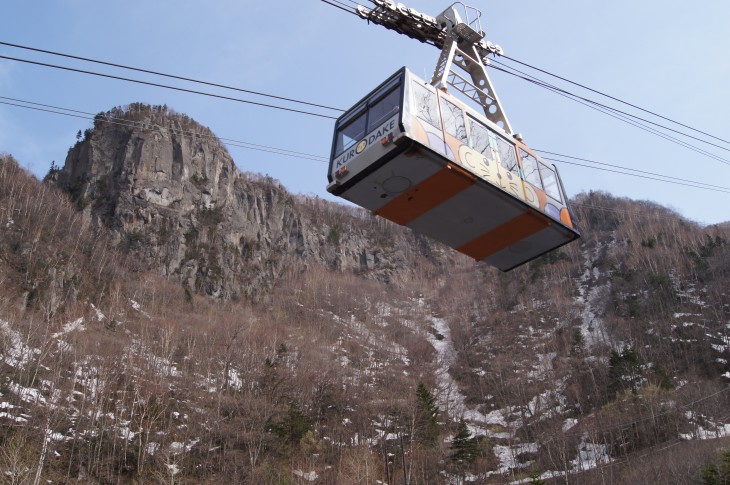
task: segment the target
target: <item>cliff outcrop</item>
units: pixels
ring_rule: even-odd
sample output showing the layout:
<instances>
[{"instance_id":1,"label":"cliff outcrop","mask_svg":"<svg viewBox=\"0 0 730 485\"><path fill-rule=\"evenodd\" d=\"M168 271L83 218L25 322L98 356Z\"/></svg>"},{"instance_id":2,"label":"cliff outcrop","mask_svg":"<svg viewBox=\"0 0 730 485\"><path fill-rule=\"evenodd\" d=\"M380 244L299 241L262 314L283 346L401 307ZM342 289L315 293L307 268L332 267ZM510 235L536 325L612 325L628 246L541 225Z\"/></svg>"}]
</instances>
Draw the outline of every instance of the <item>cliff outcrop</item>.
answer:
<instances>
[{"instance_id":1,"label":"cliff outcrop","mask_svg":"<svg viewBox=\"0 0 730 485\"><path fill-rule=\"evenodd\" d=\"M358 272L384 282L395 282L413 273L405 255L417 252L429 256L428 266L439 251L431 243L404 230L391 227L386 231L372 231L379 224L364 212L315 199L294 197L275 181L267 177L243 174L236 166L226 148L212 132L185 115L177 114L166 107L134 104L97 115L93 125L69 151L64 167L50 177L96 222L111 229L118 243L136 255L141 266L180 281L188 289L223 298L259 297L274 285L285 269L310 264L323 264L333 269ZM344 232L339 218L333 215L349 211L352 221Z\"/></svg>"}]
</instances>

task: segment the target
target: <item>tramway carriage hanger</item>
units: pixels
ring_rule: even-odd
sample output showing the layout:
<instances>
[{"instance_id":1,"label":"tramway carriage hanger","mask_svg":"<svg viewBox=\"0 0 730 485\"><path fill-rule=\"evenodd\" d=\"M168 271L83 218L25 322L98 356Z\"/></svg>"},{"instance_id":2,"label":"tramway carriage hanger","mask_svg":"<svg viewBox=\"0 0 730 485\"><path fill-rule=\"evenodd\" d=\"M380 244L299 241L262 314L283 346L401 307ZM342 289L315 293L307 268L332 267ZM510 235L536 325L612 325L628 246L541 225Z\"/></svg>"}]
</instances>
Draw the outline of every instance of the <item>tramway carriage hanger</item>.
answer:
<instances>
[{"instance_id":1,"label":"tramway carriage hanger","mask_svg":"<svg viewBox=\"0 0 730 485\"><path fill-rule=\"evenodd\" d=\"M478 10L456 2L435 18L387 0L375 0L375 8L357 7L361 18L442 49L432 80L426 83L404 67L391 76L337 120L329 167L327 190L376 214L435 239L477 260L486 262L504 271L508 271L579 237L557 169L543 161L514 134L487 75L488 54L502 54L501 48L484 40ZM450 90L460 93L463 101L452 95Z\"/></svg>"}]
</instances>

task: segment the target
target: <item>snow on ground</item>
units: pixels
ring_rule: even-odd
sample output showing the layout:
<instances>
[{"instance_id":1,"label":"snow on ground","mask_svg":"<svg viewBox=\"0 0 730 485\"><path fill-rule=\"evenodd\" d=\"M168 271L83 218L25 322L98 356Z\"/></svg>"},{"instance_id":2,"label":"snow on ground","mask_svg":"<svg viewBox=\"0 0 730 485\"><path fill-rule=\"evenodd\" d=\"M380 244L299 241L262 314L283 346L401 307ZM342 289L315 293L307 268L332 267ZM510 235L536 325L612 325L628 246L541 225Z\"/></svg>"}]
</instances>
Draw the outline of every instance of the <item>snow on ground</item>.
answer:
<instances>
[{"instance_id":1,"label":"snow on ground","mask_svg":"<svg viewBox=\"0 0 730 485\"><path fill-rule=\"evenodd\" d=\"M498 439L513 440L515 431L522 423L520 419L508 421L513 409L496 410L486 414L466 407L465 398L448 372L456 356L456 352L451 342L448 321L431 315L433 331L427 338L437 352L437 378L438 388L436 395L438 405L452 416L463 416L473 434ZM595 315L593 302L606 287L597 285L588 291L587 301L582 301L588 287L588 278L596 279L601 275L597 270L590 271L591 264L589 260L586 264L586 272L578 301L585 303L583 315L583 332L589 345L606 339L603 324ZM514 469L527 468L532 462L520 462L520 455L538 452L539 445L535 443L519 443L517 444L494 444L493 451L499 462L499 468L487 475L505 474ZM566 385L565 380L556 382L555 390L550 390L536 396L528 403L527 410L534 415L542 413L544 418L557 416L564 410L565 398L560 391ZM579 445L575 459L571 461L573 468L569 473L586 470L611 461L606 446L590 443L585 436ZM549 353L538 356L538 364L530 374L536 378L546 378L552 370L552 363L557 354ZM577 424L577 420L572 418L565 421L563 429L567 431ZM564 475L566 472L544 472L543 478ZM495 432L493 428L500 428L502 432Z\"/></svg>"},{"instance_id":2,"label":"snow on ground","mask_svg":"<svg viewBox=\"0 0 730 485\"><path fill-rule=\"evenodd\" d=\"M155 442L148 442L145 448L146 452L150 455L154 455L159 449L160 447L159 443Z\"/></svg>"},{"instance_id":3,"label":"snow on ground","mask_svg":"<svg viewBox=\"0 0 730 485\"><path fill-rule=\"evenodd\" d=\"M0 418L4 418L9 419L16 422L17 423L25 423L29 420L21 416L14 416L6 412L0 412Z\"/></svg>"},{"instance_id":4,"label":"snow on ground","mask_svg":"<svg viewBox=\"0 0 730 485\"><path fill-rule=\"evenodd\" d=\"M135 438L137 434L129 428L130 421L126 420L120 420L120 425L116 429L119 433L119 438L132 442L131 441Z\"/></svg>"},{"instance_id":5,"label":"snow on ground","mask_svg":"<svg viewBox=\"0 0 730 485\"><path fill-rule=\"evenodd\" d=\"M178 368L177 363L173 362L166 358L155 355L140 339L133 339L132 343L125 349L125 359L133 361L135 357L142 356L150 366L158 372L161 376L170 377L180 377L182 374Z\"/></svg>"},{"instance_id":6,"label":"snow on ground","mask_svg":"<svg viewBox=\"0 0 730 485\"><path fill-rule=\"evenodd\" d=\"M541 381L545 380L553 369L553 361L557 356L557 352L551 352L549 353L536 355L538 362L536 366L533 366L533 369L527 373L527 378L534 380Z\"/></svg>"},{"instance_id":7,"label":"snow on ground","mask_svg":"<svg viewBox=\"0 0 730 485\"><path fill-rule=\"evenodd\" d=\"M452 416L462 416L470 422L479 421L487 424L487 417L476 411L467 409L464 401L465 397L460 391L457 384L448 372L455 359L456 353L450 338L450 330L447 320L432 316L431 321L434 332L429 334L427 338L436 351L437 357L437 381L438 389L435 394L439 405L446 413Z\"/></svg>"},{"instance_id":8,"label":"snow on ground","mask_svg":"<svg viewBox=\"0 0 730 485\"><path fill-rule=\"evenodd\" d=\"M58 338L71 332L77 330L84 330L85 328L84 323L83 325L84 319L82 318L78 318L72 322L68 323L62 327L61 331L51 334L51 338Z\"/></svg>"},{"instance_id":9,"label":"snow on ground","mask_svg":"<svg viewBox=\"0 0 730 485\"><path fill-rule=\"evenodd\" d=\"M549 389L534 397L527 405L528 412L533 416L540 414L540 420L548 419L559 415L565 412L567 407L567 399L561 392L566 388L567 378L555 381L553 389Z\"/></svg>"},{"instance_id":10,"label":"snow on ground","mask_svg":"<svg viewBox=\"0 0 730 485\"><path fill-rule=\"evenodd\" d=\"M677 296L701 307L705 307L706 303L697 295L697 290L694 284L691 283L686 285L686 289L684 288L675 271L670 271L669 277L674 291Z\"/></svg>"},{"instance_id":11,"label":"snow on ground","mask_svg":"<svg viewBox=\"0 0 730 485\"><path fill-rule=\"evenodd\" d=\"M449 373L449 369L452 365L456 356L456 352L450 338L450 330L448 324L444 319L432 316L431 320L434 332L428 335L428 339L435 349L437 354L437 382L438 388L435 396L440 407L452 416L463 416L472 433L476 435L483 435L493 438L507 439L514 437L514 429L522 425L520 420L509 422L507 418L512 412L508 409L495 410L485 414L475 409L468 408L465 403L465 397ZM531 411L545 410L548 402L561 402L565 399L556 392L537 396L531 402ZM550 361L551 354L545 354L545 358L541 360L538 371L541 375L553 367ZM498 428L503 431L493 431Z\"/></svg>"},{"instance_id":12,"label":"snow on ground","mask_svg":"<svg viewBox=\"0 0 730 485\"><path fill-rule=\"evenodd\" d=\"M144 316L149 319L151 319L151 316L143 310L140 304L134 300L130 299L130 301L132 308L140 313Z\"/></svg>"},{"instance_id":13,"label":"snow on ground","mask_svg":"<svg viewBox=\"0 0 730 485\"><path fill-rule=\"evenodd\" d=\"M294 469L293 474L307 481L312 482L316 481L318 479L318 475L315 471L305 472L301 471L303 470L295 470Z\"/></svg>"},{"instance_id":14,"label":"snow on ground","mask_svg":"<svg viewBox=\"0 0 730 485\"><path fill-rule=\"evenodd\" d=\"M47 429L46 432L47 440L50 441L69 441L73 439L72 437L68 437L58 432L53 432L49 429Z\"/></svg>"},{"instance_id":15,"label":"snow on ground","mask_svg":"<svg viewBox=\"0 0 730 485\"><path fill-rule=\"evenodd\" d=\"M346 327L362 341L371 343L372 347L368 350L369 368L364 371L365 375L370 376L374 375L373 371L384 367L386 364L382 362L378 362L374 359L375 351L388 353L391 356L400 360L407 366L410 365L407 349L403 346L390 339L385 339L382 335L371 330L366 323L356 318L355 314L349 314L349 318L345 318L330 312L325 314L333 321L341 324ZM391 306L383 304L377 304L375 312L373 315L377 327L386 328L389 324L386 318L393 316L394 310ZM335 351L343 347L343 343L349 338L354 338L350 334L341 336L337 341L337 345L333 348ZM349 359L345 356L341 356L339 360L343 367L348 365Z\"/></svg>"},{"instance_id":16,"label":"snow on ground","mask_svg":"<svg viewBox=\"0 0 730 485\"><path fill-rule=\"evenodd\" d=\"M386 327L388 324L387 317L390 317L392 314L392 310L390 305L385 302L377 302L375 305L375 312L373 315L375 324L381 327Z\"/></svg>"},{"instance_id":17,"label":"snow on ground","mask_svg":"<svg viewBox=\"0 0 730 485\"><path fill-rule=\"evenodd\" d=\"M237 370L232 368L228 370L227 382L230 387L237 390L242 390L243 382Z\"/></svg>"},{"instance_id":18,"label":"snow on ground","mask_svg":"<svg viewBox=\"0 0 730 485\"><path fill-rule=\"evenodd\" d=\"M24 402L32 404L40 404L45 405L49 403L38 388L26 387L14 382L10 382L8 385L8 389L14 394L18 396Z\"/></svg>"},{"instance_id":19,"label":"snow on ground","mask_svg":"<svg viewBox=\"0 0 730 485\"><path fill-rule=\"evenodd\" d=\"M579 295L575 298L575 302L579 305L581 322L580 330L584 337L588 348L597 343L607 342L608 339L604 324L601 318L597 316L597 303L603 299L601 295L610 289L610 281L602 285L596 284L600 276L600 270L592 265L598 257L602 248L599 244L591 255L587 250L583 252L584 264L584 272L579 281L578 288Z\"/></svg>"},{"instance_id":20,"label":"snow on ground","mask_svg":"<svg viewBox=\"0 0 730 485\"><path fill-rule=\"evenodd\" d=\"M562 432L566 432L578 424L578 420L575 418L567 418L564 422L562 429L564 431Z\"/></svg>"},{"instance_id":21,"label":"snow on ground","mask_svg":"<svg viewBox=\"0 0 730 485\"><path fill-rule=\"evenodd\" d=\"M504 474L513 469L527 468L532 462L524 463L520 463L518 460L519 455L525 453L537 453L538 449L538 443L526 443L511 446L503 445L494 445L493 449L500 462L500 468L494 473L499 474Z\"/></svg>"},{"instance_id":22,"label":"snow on ground","mask_svg":"<svg viewBox=\"0 0 730 485\"><path fill-rule=\"evenodd\" d=\"M514 429L520 425L520 421L509 423L506 417L510 414L510 410L495 410L485 414L475 409L468 408L465 403L465 397L461 392L457 384L449 374L449 369L457 355L450 338L450 329L447 321L431 315L431 321L434 332L428 334L428 339L435 349L437 354L437 381L438 389L435 396L440 407L452 416L462 416L467 423L471 433L475 435L482 435L497 439L510 439L514 437ZM499 445L495 446L494 452L500 462L500 470L508 470L515 467L515 460L518 455L527 451L537 451L537 444L518 444L513 446ZM495 428L502 430L495 432Z\"/></svg>"},{"instance_id":23,"label":"snow on ground","mask_svg":"<svg viewBox=\"0 0 730 485\"><path fill-rule=\"evenodd\" d=\"M0 320L0 338L4 335L6 340L4 352L2 356L3 361L8 365L12 367L22 367L31 362L35 355L40 353L40 350L27 345L19 333L13 330L8 322Z\"/></svg>"},{"instance_id":24,"label":"snow on ground","mask_svg":"<svg viewBox=\"0 0 730 485\"><path fill-rule=\"evenodd\" d=\"M687 411L685 415L689 422L694 424L694 430L688 433L680 433L679 438L683 440L692 440L696 439L701 440L715 439L730 436L730 424L717 423L703 416L700 416L691 411ZM699 424L701 421L703 425Z\"/></svg>"},{"instance_id":25,"label":"snow on ground","mask_svg":"<svg viewBox=\"0 0 730 485\"><path fill-rule=\"evenodd\" d=\"M199 438L195 438L187 441L188 442L172 442L169 447L170 452L174 455L180 454L184 452L190 452L191 450L200 440Z\"/></svg>"},{"instance_id":26,"label":"snow on ground","mask_svg":"<svg viewBox=\"0 0 730 485\"><path fill-rule=\"evenodd\" d=\"M87 357L84 362L77 366L74 374L74 378L78 384L80 384L91 399L96 399L99 392L103 389L105 382L101 381L98 375L99 373L97 368L90 364L88 357Z\"/></svg>"},{"instance_id":27,"label":"snow on ground","mask_svg":"<svg viewBox=\"0 0 730 485\"><path fill-rule=\"evenodd\" d=\"M577 472L595 468L601 464L605 464L611 462L611 459L608 453L608 449L607 445L597 444L588 441L588 436L584 434L578 447L578 456L570 462L573 466L572 471Z\"/></svg>"},{"instance_id":28,"label":"snow on ground","mask_svg":"<svg viewBox=\"0 0 730 485\"><path fill-rule=\"evenodd\" d=\"M724 425L719 425L713 430L709 430L697 425L695 431L688 433L682 433L678 436L684 440L691 440L696 439L703 440L720 438L730 436L730 424L722 424Z\"/></svg>"},{"instance_id":29,"label":"snow on ground","mask_svg":"<svg viewBox=\"0 0 730 485\"><path fill-rule=\"evenodd\" d=\"M98 322L101 322L105 320L106 318L106 316L102 313L100 309L98 309L92 302L91 306L93 310L94 310L96 314L96 318Z\"/></svg>"},{"instance_id":30,"label":"snow on ground","mask_svg":"<svg viewBox=\"0 0 730 485\"><path fill-rule=\"evenodd\" d=\"M25 423L29 420L22 415L14 415L12 412L13 409L19 409L18 407L13 405L8 402L0 402L0 410L2 410L0 413L0 418L8 419L14 421L18 423Z\"/></svg>"}]
</instances>

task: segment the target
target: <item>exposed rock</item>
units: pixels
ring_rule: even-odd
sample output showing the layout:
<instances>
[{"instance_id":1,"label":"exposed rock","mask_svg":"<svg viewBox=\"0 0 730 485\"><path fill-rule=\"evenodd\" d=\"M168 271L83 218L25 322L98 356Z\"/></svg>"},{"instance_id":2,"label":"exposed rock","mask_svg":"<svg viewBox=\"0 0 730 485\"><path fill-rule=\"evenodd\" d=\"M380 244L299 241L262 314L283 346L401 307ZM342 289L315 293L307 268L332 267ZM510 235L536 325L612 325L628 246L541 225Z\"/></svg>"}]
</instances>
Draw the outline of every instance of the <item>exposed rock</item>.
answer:
<instances>
[{"instance_id":1,"label":"exposed rock","mask_svg":"<svg viewBox=\"0 0 730 485\"><path fill-rule=\"evenodd\" d=\"M110 228L120 244L137 254L144 268L153 269L172 279L177 279L190 289L223 298L258 297L275 283L287 265L321 263L338 270L359 272L386 282L396 281L411 272L404 252L409 246L426 253L433 253L430 243L418 239L409 231L388 227L387 237L378 239L367 231L373 225L362 211L351 211L355 221L345 230L326 220L342 220L331 215L348 209L316 199L296 199L271 178L241 174L224 146L212 132L184 115L174 114L167 107L134 104L97 115L94 126L69 152L63 168L54 177L56 184L71 194L77 204L97 222Z\"/></svg>"}]
</instances>

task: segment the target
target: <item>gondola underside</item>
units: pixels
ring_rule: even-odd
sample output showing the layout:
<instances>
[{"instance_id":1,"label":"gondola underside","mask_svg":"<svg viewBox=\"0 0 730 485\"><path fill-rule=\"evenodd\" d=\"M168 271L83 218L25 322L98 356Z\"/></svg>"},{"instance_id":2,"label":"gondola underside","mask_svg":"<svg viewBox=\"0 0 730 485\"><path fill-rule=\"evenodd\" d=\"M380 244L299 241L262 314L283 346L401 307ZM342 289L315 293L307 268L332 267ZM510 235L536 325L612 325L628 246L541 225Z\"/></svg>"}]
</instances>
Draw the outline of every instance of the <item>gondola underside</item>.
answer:
<instances>
[{"instance_id":1,"label":"gondola underside","mask_svg":"<svg viewBox=\"0 0 730 485\"><path fill-rule=\"evenodd\" d=\"M577 238L578 233L515 197L502 188L479 177L405 135L398 142L398 146L385 157L352 174L334 189L334 193L385 218L437 240L477 260L486 262L506 272Z\"/></svg>"}]
</instances>

